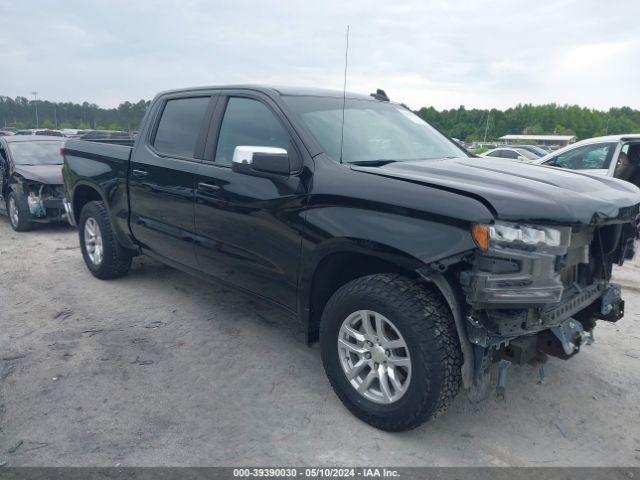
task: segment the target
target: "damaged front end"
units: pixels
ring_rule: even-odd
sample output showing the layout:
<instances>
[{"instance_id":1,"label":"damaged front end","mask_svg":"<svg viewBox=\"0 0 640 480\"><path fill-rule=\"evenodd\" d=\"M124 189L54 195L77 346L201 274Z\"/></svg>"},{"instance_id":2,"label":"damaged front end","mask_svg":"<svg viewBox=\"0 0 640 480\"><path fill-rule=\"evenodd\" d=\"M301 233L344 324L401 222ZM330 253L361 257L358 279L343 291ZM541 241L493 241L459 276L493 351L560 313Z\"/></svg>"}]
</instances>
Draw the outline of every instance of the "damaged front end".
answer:
<instances>
[{"instance_id":1,"label":"damaged front end","mask_svg":"<svg viewBox=\"0 0 640 480\"><path fill-rule=\"evenodd\" d=\"M67 217L66 211L63 203L64 193L63 185L45 184L24 179L14 185L13 189L23 196L26 200L29 212L31 216L30 221L38 223L44 223L60 221L65 221Z\"/></svg>"},{"instance_id":2,"label":"damaged front end","mask_svg":"<svg viewBox=\"0 0 640 480\"><path fill-rule=\"evenodd\" d=\"M613 264L620 264L634 256L635 241L638 236L637 220L640 207L636 206L621 210L617 218L585 225L545 226L497 222L491 225L475 225L471 231L479 248L465 257L455 274L461 286L463 324L473 357L465 382L466 387L481 384L494 363L501 362L499 382L504 382L508 363L543 365L548 355L564 359L574 356L581 346L592 342L596 320L617 321L625 314L620 285L610 282Z\"/></svg>"}]
</instances>

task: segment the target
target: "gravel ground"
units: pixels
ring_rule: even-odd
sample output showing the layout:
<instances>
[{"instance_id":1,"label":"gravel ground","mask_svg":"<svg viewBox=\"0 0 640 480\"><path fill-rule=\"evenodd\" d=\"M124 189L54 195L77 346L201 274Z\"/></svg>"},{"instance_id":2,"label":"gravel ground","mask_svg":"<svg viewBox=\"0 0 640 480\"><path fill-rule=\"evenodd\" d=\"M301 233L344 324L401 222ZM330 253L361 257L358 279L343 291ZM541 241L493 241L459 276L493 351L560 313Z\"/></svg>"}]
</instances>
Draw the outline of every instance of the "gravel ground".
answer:
<instances>
[{"instance_id":1,"label":"gravel ground","mask_svg":"<svg viewBox=\"0 0 640 480\"><path fill-rule=\"evenodd\" d=\"M338 465L342 464L408 466L431 465L640 466L640 323L640 263L629 263L615 274L624 283L628 315L618 324L599 323L595 343L570 361L549 360L545 385L537 384L537 371L531 368L510 368L506 403L497 402L493 396L476 405L460 394L447 414L411 432L393 435L373 429L350 415L333 393L323 371L317 346L306 348L301 327L293 320L224 288L203 282L146 258L136 259L129 277L107 283L92 278L82 262L75 230L65 227L45 227L29 233L13 233L5 216L0 218L0 459L9 466L214 465Z\"/></svg>"}]
</instances>

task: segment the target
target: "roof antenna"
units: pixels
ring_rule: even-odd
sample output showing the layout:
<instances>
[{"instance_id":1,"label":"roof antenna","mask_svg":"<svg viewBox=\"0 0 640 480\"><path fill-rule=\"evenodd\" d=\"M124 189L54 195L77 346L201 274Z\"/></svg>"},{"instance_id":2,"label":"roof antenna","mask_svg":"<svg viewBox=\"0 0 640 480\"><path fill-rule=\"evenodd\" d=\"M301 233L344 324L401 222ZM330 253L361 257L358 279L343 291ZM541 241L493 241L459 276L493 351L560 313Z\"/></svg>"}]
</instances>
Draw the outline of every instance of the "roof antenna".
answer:
<instances>
[{"instance_id":1,"label":"roof antenna","mask_svg":"<svg viewBox=\"0 0 640 480\"><path fill-rule=\"evenodd\" d=\"M342 116L341 136L340 147L340 163L343 163L343 152L344 130L345 117L346 95L347 72L348 60L349 32L349 25L347 25L346 36L345 62L344 73L343 95Z\"/></svg>"}]
</instances>

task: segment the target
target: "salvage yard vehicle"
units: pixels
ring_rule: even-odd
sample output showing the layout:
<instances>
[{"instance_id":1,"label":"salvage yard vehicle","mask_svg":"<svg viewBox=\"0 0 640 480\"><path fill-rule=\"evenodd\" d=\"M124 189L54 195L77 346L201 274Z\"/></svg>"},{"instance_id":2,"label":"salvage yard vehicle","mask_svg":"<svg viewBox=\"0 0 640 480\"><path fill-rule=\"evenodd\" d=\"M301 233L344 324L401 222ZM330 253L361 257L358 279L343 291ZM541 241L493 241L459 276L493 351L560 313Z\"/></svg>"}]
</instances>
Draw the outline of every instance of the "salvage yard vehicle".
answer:
<instances>
[{"instance_id":1,"label":"salvage yard vehicle","mask_svg":"<svg viewBox=\"0 0 640 480\"><path fill-rule=\"evenodd\" d=\"M63 133L59 130L47 129L28 129L24 130L18 130L15 135L34 135L47 136L51 136L64 137Z\"/></svg>"},{"instance_id":2,"label":"salvage yard vehicle","mask_svg":"<svg viewBox=\"0 0 640 480\"><path fill-rule=\"evenodd\" d=\"M548 155L532 163L575 170L585 171L593 174L610 176L630 182L640 187L640 134L626 134L624 135L614 135L590 138L570 145Z\"/></svg>"},{"instance_id":3,"label":"salvage yard vehicle","mask_svg":"<svg viewBox=\"0 0 640 480\"><path fill-rule=\"evenodd\" d=\"M534 145L521 145L519 144L515 146L519 149L528 151L534 154L539 158L546 156L549 152L546 150L538 146Z\"/></svg>"},{"instance_id":4,"label":"salvage yard vehicle","mask_svg":"<svg viewBox=\"0 0 640 480\"><path fill-rule=\"evenodd\" d=\"M485 384L495 362L542 363L550 355L567 359L591 341L596 320L617 321L625 313L619 286L610 282L612 266L633 257L640 190L627 182L493 158L470 158L462 149L403 106L390 102L382 90L371 96L316 90L240 86L176 90L158 94L147 112L133 147L70 139L65 146L63 174L70 220L77 224L82 255L89 270L100 280L125 276L135 255L144 254L207 280L218 281L276 305L304 322L308 342L320 341L322 361L332 387L349 410L365 422L387 431L412 429L445 410L461 387L477 392Z\"/></svg>"},{"instance_id":5,"label":"salvage yard vehicle","mask_svg":"<svg viewBox=\"0 0 640 480\"><path fill-rule=\"evenodd\" d=\"M61 168L63 161L61 150L65 141L59 137L14 135L0 138L0 205L6 209L12 228L17 231L25 231L31 229L35 223L46 223L66 220L66 215L63 204L64 195Z\"/></svg>"},{"instance_id":6,"label":"salvage yard vehicle","mask_svg":"<svg viewBox=\"0 0 640 480\"><path fill-rule=\"evenodd\" d=\"M480 157L499 158L503 158L517 160L525 162L530 162L539 158L539 156L534 153L523 148L515 147L500 147L493 149L479 155Z\"/></svg>"}]
</instances>

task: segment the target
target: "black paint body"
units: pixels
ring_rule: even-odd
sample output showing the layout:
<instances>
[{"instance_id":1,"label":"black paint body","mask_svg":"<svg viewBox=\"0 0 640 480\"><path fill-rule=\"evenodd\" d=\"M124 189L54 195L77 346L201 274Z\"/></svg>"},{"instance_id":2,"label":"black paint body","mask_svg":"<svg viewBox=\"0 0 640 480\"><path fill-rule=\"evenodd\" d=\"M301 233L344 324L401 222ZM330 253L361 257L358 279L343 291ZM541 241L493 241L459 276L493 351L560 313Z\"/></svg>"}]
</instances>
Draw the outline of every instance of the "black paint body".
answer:
<instances>
[{"instance_id":1,"label":"black paint body","mask_svg":"<svg viewBox=\"0 0 640 480\"><path fill-rule=\"evenodd\" d=\"M460 158L415 162L400 162L380 167L365 167L339 163L328 155L288 109L281 96L297 93L262 87L227 87L168 92L156 97L144 119L138 139L132 148L81 141L67 142L63 175L76 220L86 199L102 199L108 207L119 241L126 247L137 250L192 273L237 287L278 305L308 322L310 314L310 298L314 276L333 255L361 254L413 271L447 258L476 250L469 228L474 223L490 223L496 219L570 225L617 218L620 209L640 203L640 189L617 180L497 159L468 158L461 149ZM287 130L302 159L300 170L285 176L250 176L213 163L217 135L228 95L259 99L271 109ZM165 157L154 150L150 143L157 120L167 99L198 94L212 97L200 134L195 159Z\"/></svg>"}]
</instances>

